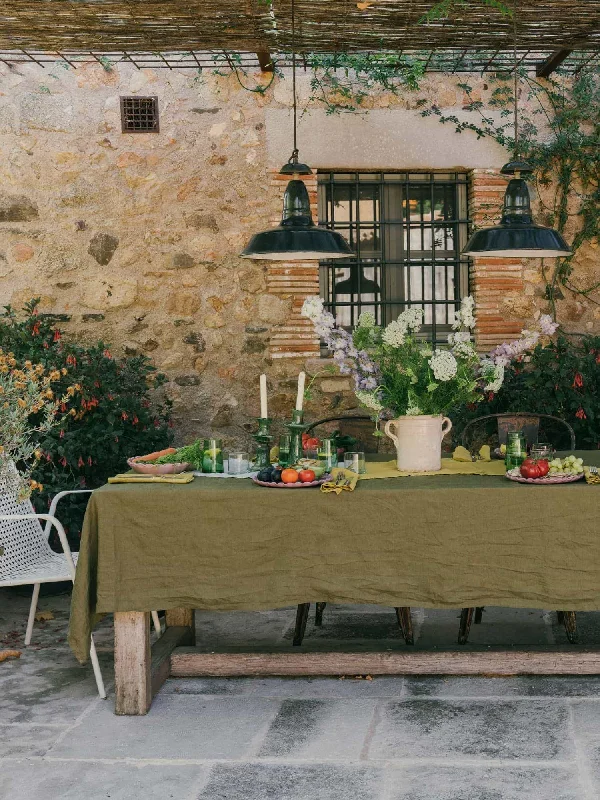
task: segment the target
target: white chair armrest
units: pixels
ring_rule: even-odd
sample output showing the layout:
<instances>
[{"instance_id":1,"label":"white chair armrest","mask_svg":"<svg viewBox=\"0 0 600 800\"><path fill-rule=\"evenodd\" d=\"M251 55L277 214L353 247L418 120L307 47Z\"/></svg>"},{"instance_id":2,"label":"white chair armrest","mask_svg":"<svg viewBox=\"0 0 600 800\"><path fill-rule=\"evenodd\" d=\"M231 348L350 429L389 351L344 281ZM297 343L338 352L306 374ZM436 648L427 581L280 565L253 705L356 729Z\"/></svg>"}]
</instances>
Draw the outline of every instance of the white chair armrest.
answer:
<instances>
[{"instance_id":1,"label":"white chair armrest","mask_svg":"<svg viewBox=\"0 0 600 800\"><path fill-rule=\"evenodd\" d=\"M53 499L49 508L48 514L53 517L55 517L58 503L64 497L68 495L75 494L92 493L93 490L85 489L87 490L65 490L58 493ZM52 523L48 522L44 530L46 538L49 536Z\"/></svg>"},{"instance_id":2,"label":"white chair armrest","mask_svg":"<svg viewBox=\"0 0 600 800\"><path fill-rule=\"evenodd\" d=\"M57 518L49 514L37 514L33 513L31 514L0 515L0 520L19 520L32 519L45 520L47 523L46 528L48 531L52 525L56 528L62 548L68 563L73 583L75 579L75 566L66 534L62 525Z\"/></svg>"}]
</instances>

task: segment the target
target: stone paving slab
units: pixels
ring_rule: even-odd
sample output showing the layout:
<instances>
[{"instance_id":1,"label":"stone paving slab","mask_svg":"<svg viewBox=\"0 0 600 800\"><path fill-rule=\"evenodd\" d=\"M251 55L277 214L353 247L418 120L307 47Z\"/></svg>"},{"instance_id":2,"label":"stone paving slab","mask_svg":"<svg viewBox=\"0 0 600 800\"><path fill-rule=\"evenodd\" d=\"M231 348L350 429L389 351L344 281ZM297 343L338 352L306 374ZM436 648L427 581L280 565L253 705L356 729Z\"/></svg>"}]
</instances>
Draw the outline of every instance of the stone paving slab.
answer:
<instances>
[{"instance_id":1,"label":"stone paving slab","mask_svg":"<svg viewBox=\"0 0 600 800\"><path fill-rule=\"evenodd\" d=\"M231 695L247 695L286 699L344 699L355 700L363 698L400 698L405 692L406 679L402 677L377 676L370 679L349 677L283 678L276 677L262 678L175 678L168 680L161 692L165 693L210 695L216 694Z\"/></svg>"},{"instance_id":2,"label":"stone paving slab","mask_svg":"<svg viewBox=\"0 0 600 800\"><path fill-rule=\"evenodd\" d=\"M278 713L269 728L258 753L259 757L276 758L311 759L359 761L369 729L377 705L371 700L357 699L350 702L346 700L303 700L289 699L282 702Z\"/></svg>"},{"instance_id":3,"label":"stone paving slab","mask_svg":"<svg viewBox=\"0 0 600 800\"><path fill-rule=\"evenodd\" d=\"M208 780L209 768L196 766L177 765L94 763L78 761L69 762L27 761L22 760L0 765L0 798L23 800L105 800L187 800L195 800Z\"/></svg>"},{"instance_id":4,"label":"stone paving slab","mask_svg":"<svg viewBox=\"0 0 600 800\"><path fill-rule=\"evenodd\" d=\"M2 764L2 758L9 756L41 756L48 752L50 748L67 730L67 726L48 726L32 725L0 724L0 764Z\"/></svg>"},{"instance_id":5,"label":"stone paving slab","mask_svg":"<svg viewBox=\"0 0 600 800\"><path fill-rule=\"evenodd\" d=\"M424 764L388 774L386 800L580 800L582 788L573 767L558 768L514 767L506 764L501 767L446 766Z\"/></svg>"},{"instance_id":6,"label":"stone paving slab","mask_svg":"<svg viewBox=\"0 0 600 800\"><path fill-rule=\"evenodd\" d=\"M279 711L279 701L262 698L206 698L158 694L149 714L143 717L119 717L114 714L111 700L103 702L75 728L66 735L58 745L51 750L50 755L63 758L83 758L91 756L95 758L138 759L239 759L254 753L254 740L262 741L271 722Z\"/></svg>"},{"instance_id":7,"label":"stone paving slab","mask_svg":"<svg viewBox=\"0 0 600 800\"><path fill-rule=\"evenodd\" d=\"M541 700L475 700L410 699L405 701L383 703L373 737L368 748L368 758L390 760L413 758L429 758L458 760L471 758L537 760L568 759L573 757L573 745L570 738L567 706L559 701Z\"/></svg>"},{"instance_id":8,"label":"stone paving slab","mask_svg":"<svg viewBox=\"0 0 600 800\"><path fill-rule=\"evenodd\" d=\"M266 765L249 763L236 765L220 765L215 768L204 790L197 800L381 800L382 770L354 765L343 766L322 764L306 765Z\"/></svg>"},{"instance_id":9,"label":"stone paving slab","mask_svg":"<svg viewBox=\"0 0 600 800\"><path fill-rule=\"evenodd\" d=\"M512 678L493 677L489 678L475 676L467 677L408 676L405 680L405 693L410 696L453 697L500 697L504 696L541 697L577 697L600 698L600 677L592 676L520 676Z\"/></svg>"}]
</instances>

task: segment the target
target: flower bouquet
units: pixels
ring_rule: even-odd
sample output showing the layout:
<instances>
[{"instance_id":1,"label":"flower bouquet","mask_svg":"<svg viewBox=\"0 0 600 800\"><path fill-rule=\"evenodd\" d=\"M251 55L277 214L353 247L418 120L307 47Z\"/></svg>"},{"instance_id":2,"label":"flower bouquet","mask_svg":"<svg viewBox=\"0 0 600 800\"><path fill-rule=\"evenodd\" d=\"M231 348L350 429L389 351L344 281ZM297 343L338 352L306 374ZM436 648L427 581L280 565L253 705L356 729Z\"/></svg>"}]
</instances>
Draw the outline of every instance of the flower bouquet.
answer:
<instances>
[{"instance_id":1,"label":"flower bouquet","mask_svg":"<svg viewBox=\"0 0 600 800\"><path fill-rule=\"evenodd\" d=\"M324 341L341 373L353 376L355 394L360 404L371 412L378 426L381 419L386 419L385 432L396 443L399 470L434 471L441 468L441 440L452 424L443 415L456 406L481 401L486 393L499 391L504 379L504 368L514 357L536 346L541 334L536 331L524 331L520 341L502 346L488 356L480 357L471 338L475 322L473 297L464 298L455 316L447 347L436 347L418 335L423 323L423 308L416 306L409 307L386 327L376 325L374 315L368 311L361 314L357 326L351 333L337 326L333 315L325 310L323 301L316 297L307 298L301 312L312 321L316 332ZM540 319L541 333L551 334L557 326L546 316Z\"/></svg>"}]
</instances>

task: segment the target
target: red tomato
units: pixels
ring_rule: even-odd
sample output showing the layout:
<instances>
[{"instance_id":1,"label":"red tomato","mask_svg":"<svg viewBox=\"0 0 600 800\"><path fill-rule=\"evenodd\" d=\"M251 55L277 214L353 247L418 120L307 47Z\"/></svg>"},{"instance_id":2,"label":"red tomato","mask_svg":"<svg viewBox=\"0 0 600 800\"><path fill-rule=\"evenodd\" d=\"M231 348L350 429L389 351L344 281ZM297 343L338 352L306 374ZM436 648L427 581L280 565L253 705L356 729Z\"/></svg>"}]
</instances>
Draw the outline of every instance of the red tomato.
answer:
<instances>
[{"instance_id":1,"label":"red tomato","mask_svg":"<svg viewBox=\"0 0 600 800\"><path fill-rule=\"evenodd\" d=\"M293 483L298 482L299 478L299 473L293 469L289 468L282 471L281 476L281 480L285 483Z\"/></svg>"},{"instance_id":2,"label":"red tomato","mask_svg":"<svg viewBox=\"0 0 600 800\"><path fill-rule=\"evenodd\" d=\"M303 439L303 449L306 450L317 449L320 444L319 438L315 437L308 437L305 439Z\"/></svg>"},{"instance_id":3,"label":"red tomato","mask_svg":"<svg viewBox=\"0 0 600 800\"><path fill-rule=\"evenodd\" d=\"M538 468L540 471L540 477L544 477L548 474L549 470L549 462L545 459L541 459L537 461Z\"/></svg>"},{"instance_id":4,"label":"red tomato","mask_svg":"<svg viewBox=\"0 0 600 800\"><path fill-rule=\"evenodd\" d=\"M304 483L308 483L314 481L316 477L314 471L309 469L304 469L306 470L301 470L298 474L299 480Z\"/></svg>"},{"instance_id":5,"label":"red tomato","mask_svg":"<svg viewBox=\"0 0 600 800\"><path fill-rule=\"evenodd\" d=\"M520 471L521 475L525 478L537 478L541 477L541 472L539 467L537 463L531 459L527 459L521 464Z\"/></svg>"}]
</instances>

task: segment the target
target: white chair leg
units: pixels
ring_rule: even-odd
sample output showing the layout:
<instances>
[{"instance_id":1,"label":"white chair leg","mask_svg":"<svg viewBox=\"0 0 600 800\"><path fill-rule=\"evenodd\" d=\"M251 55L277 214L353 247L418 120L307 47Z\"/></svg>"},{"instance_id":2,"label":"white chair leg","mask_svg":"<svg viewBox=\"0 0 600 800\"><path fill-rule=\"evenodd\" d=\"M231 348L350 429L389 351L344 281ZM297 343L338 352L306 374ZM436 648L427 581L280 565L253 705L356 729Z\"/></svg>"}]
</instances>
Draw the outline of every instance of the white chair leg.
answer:
<instances>
[{"instance_id":1,"label":"white chair leg","mask_svg":"<svg viewBox=\"0 0 600 800\"><path fill-rule=\"evenodd\" d=\"M90 657L97 685L98 693L102 699L106 699L106 693L101 672L93 636L91 636L90 649Z\"/></svg>"},{"instance_id":2,"label":"white chair leg","mask_svg":"<svg viewBox=\"0 0 600 800\"><path fill-rule=\"evenodd\" d=\"M39 595L40 587L40 583L36 583L34 586L32 598L25 636L25 645L28 646L31 641L33 628Z\"/></svg>"},{"instance_id":3,"label":"white chair leg","mask_svg":"<svg viewBox=\"0 0 600 800\"><path fill-rule=\"evenodd\" d=\"M152 611L151 613L152 619L155 629L156 632L159 636L162 635L162 630L159 618L158 613L157 611Z\"/></svg>"}]
</instances>

